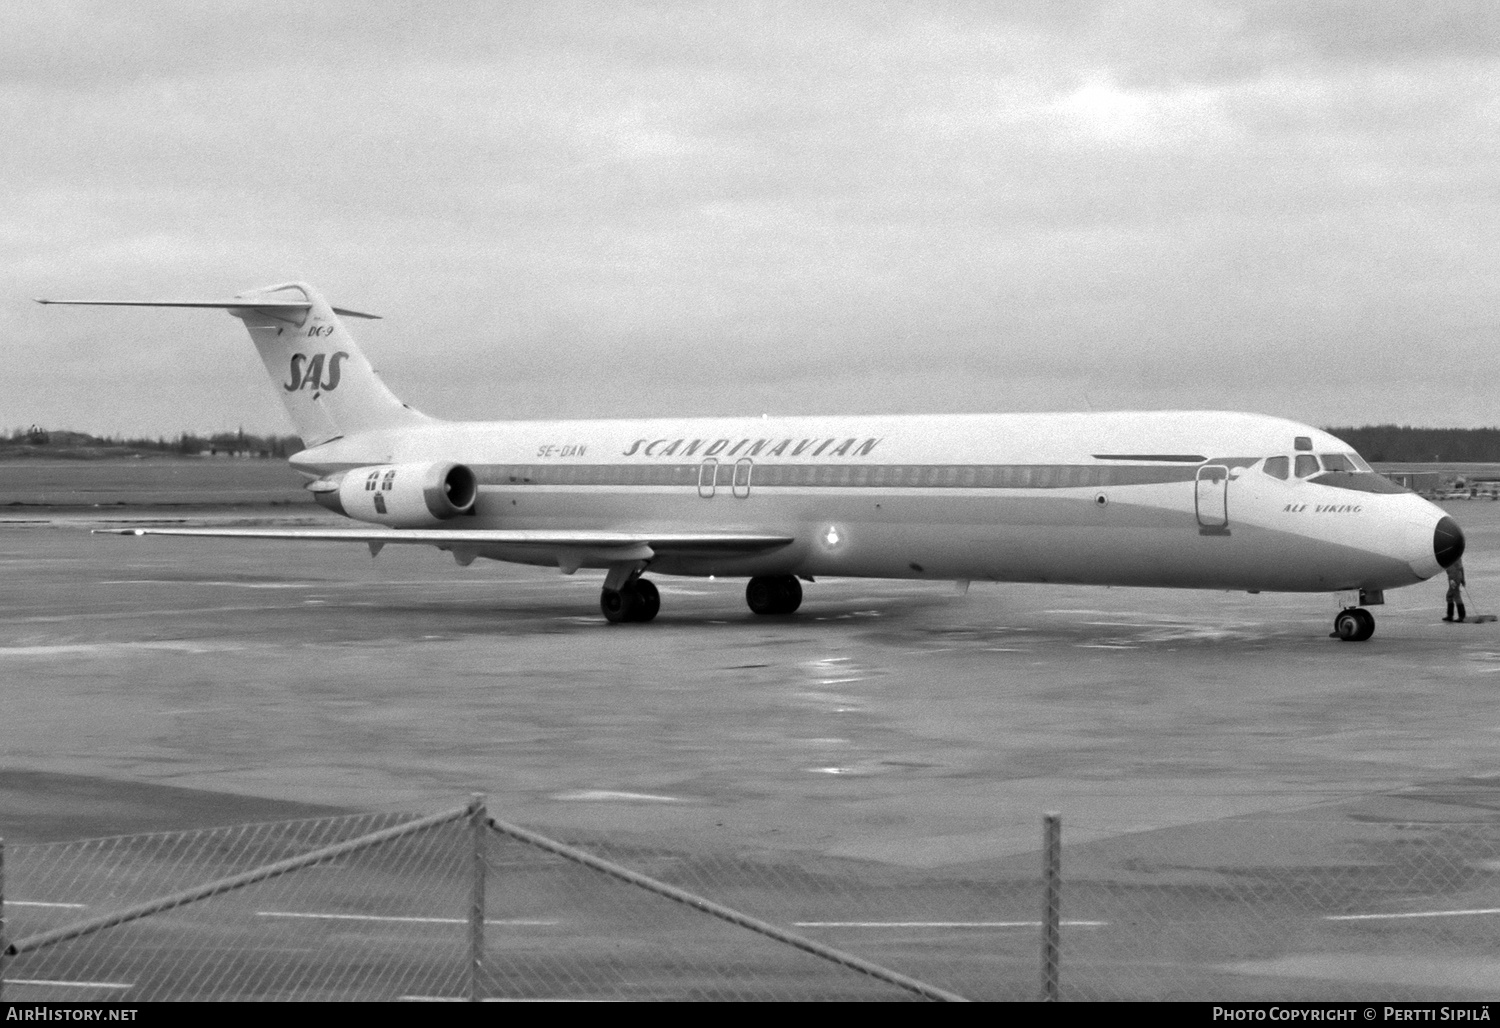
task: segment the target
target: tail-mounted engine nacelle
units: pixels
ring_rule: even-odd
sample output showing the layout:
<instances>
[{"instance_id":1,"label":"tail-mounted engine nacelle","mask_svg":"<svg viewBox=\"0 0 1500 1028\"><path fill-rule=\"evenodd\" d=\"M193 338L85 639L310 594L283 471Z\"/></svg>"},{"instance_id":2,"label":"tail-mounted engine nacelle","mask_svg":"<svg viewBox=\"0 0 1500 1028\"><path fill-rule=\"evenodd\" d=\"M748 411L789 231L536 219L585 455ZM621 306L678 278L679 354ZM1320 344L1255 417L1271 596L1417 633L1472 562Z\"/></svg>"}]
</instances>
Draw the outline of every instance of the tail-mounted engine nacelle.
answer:
<instances>
[{"instance_id":1,"label":"tail-mounted engine nacelle","mask_svg":"<svg viewBox=\"0 0 1500 1028\"><path fill-rule=\"evenodd\" d=\"M395 527L413 528L424 527L461 515L473 513L478 491L477 476L468 466L452 463L421 463L374 466L349 470L335 479L324 479L309 485L318 503L341 514L360 520Z\"/></svg>"}]
</instances>

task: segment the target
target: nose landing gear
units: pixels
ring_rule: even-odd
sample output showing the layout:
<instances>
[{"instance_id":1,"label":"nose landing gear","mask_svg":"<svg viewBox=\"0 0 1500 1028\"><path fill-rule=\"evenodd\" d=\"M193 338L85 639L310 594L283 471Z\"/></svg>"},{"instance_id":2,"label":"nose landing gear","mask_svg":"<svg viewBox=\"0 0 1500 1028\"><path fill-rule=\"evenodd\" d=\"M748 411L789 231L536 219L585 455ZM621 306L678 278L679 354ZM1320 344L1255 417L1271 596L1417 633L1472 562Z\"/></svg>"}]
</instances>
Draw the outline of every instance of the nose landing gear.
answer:
<instances>
[{"instance_id":1,"label":"nose landing gear","mask_svg":"<svg viewBox=\"0 0 1500 1028\"><path fill-rule=\"evenodd\" d=\"M1375 629L1375 619L1366 609L1358 607L1350 607L1341 611L1335 619L1333 632L1331 636L1347 642L1359 642L1368 640L1373 634Z\"/></svg>"}]
</instances>

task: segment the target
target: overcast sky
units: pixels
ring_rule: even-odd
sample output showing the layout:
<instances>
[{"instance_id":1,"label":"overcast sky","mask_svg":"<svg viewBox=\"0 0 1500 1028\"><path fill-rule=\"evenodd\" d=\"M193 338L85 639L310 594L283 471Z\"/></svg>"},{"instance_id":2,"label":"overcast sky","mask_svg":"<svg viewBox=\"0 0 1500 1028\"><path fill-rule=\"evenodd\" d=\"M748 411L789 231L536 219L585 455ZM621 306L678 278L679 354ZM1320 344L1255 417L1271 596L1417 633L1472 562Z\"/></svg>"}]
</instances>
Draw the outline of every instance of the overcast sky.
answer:
<instances>
[{"instance_id":1,"label":"overcast sky","mask_svg":"<svg viewBox=\"0 0 1500 1028\"><path fill-rule=\"evenodd\" d=\"M722 3L29 2L0 5L0 252L5 290L0 299L0 429L28 423L127 433L229 428L291 430L240 324L221 312L39 308L32 296L215 299L288 278L312 281L336 304L385 316L350 326L393 390L421 410L445 417L984 411L1196 407L1255 410L1317 423L1500 424L1500 3L1398 0L1248 2Z\"/></svg>"}]
</instances>

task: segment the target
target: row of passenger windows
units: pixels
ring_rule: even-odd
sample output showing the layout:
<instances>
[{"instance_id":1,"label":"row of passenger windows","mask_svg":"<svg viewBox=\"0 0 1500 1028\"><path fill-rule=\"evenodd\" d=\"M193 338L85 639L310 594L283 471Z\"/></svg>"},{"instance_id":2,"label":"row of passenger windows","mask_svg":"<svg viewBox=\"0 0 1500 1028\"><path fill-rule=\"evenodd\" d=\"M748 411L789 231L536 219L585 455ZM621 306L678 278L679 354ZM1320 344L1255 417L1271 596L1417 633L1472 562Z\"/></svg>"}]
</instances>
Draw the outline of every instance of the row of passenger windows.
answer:
<instances>
[{"instance_id":1,"label":"row of passenger windows","mask_svg":"<svg viewBox=\"0 0 1500 1028\"><path fill-rule=\"evenodd\" d=\"M534 484L541 485L652 485L727 488L750 485L750 475L757 486L786 486L1042 488L1092 487L1193 480L1197 469L1189 467L1128 467L1051 465L782 465L720 463L715 465L687 464L665 465L570 465L506 466L475 469L484 485Z\"/></svg>"},{"instance_id":2,"label":"row of passenger windows","mask_svg":"<svg viewBox=\"0 0 1500 1028\"><path fill-rule=\"evenodd\" d=\"M779 465L722 462L715 464L503 466L477 470L483 484L598 485L649 485L728 488L753 484L760 486L1050 488L1093 487L1193 480L1197 468L1179 467L1048 465ZM1262 463L1264 473L1277 479L1306 478L1321 472L1371 472L1369 465L1355 453L1276 455Z\"/></svg>"},{"instance_id":3,"label":"row of passenger windows","mask_svg":"<svg viewBox=\"0 0 1500 1028\"><path fill-rule=\"evenodd\" d=\"M822 466L769 465L754 467L754 484L768 486L856 486L1047 488L1079 487L1103 485L1109 472L1117 469L1100 467L1032 465L1027 466L833 465ZM718 473L718 485L727 484L730 466L721 464Z\"/></svg>"},{"instance_id":4,"label":"row of passenger windows","mask_svg":"<svg viewBox=\"0 0 1500 1028\"><path fill-rule=\"evenodd\" d=\"M1284 456L1267 457L1262 470L1272 477L1282 480L1288 479L1289 474L1299 478L1306 478L1321 471L1358 472L1371 472L1371 468L1357 453L1317 455L1304 453L1296 455L1294 459Z\"/></svg>"}]
</instances>

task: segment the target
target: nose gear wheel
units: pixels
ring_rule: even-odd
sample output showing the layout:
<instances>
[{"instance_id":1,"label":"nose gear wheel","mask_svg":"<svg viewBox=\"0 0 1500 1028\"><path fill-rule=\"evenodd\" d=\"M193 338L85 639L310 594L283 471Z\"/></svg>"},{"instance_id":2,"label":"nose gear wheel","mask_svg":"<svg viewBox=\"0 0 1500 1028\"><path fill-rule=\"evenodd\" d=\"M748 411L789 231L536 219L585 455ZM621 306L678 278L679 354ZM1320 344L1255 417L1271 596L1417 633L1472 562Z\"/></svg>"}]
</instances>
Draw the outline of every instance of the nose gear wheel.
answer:
<instances>
[{"instance_id":1,"label":"nose gear wheel","mask_svg":"<svg viewBox=\"0 0 1500 1028\"><path fill-rule=\"evenodd\" d=\"M1373 634L1375 629L1375 618L1364 608L1352 607L1342 610L1335 620L1332 636L1346 642L1360 642L1368 640Z\"/></svg>"}]
</instances>

